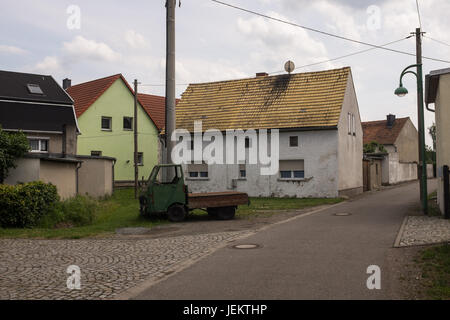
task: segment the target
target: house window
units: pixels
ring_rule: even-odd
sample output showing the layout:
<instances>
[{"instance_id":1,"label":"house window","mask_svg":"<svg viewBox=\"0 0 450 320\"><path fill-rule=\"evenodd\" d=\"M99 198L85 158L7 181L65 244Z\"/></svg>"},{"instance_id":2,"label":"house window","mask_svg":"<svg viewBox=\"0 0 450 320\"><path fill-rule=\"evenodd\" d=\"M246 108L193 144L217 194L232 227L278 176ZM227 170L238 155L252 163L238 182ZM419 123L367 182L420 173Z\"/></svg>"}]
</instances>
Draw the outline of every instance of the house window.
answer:
<instances>
[{"instance_id":1,"label":"house window","mask_svg":"<svg viewBox=\"0 0 450 320\"><path fill-rule=\"evenodd\" d=\"M91 156L95 156L99 157L102 156L102 151L91 151Z\"/></svg>"},{"instance_id":2,"label":"house window","mask_svg":"<svg viewBox=\"0 0 450 320\"><path fill-rule=\"evenodd\" d=\"M246 165L244 164L239 164L239 178L244 179L246 178Z\"/></svg>"},{"instance_id":3,"label":"house window","mask_svg":"<svg viewBox=\"0 0 450 320\"><path fill-rule=\"evenodd\" d=\"M126 130L133 130L133 117L123 117L123 129Z\"/></svg>"},{"instance_id":4,"label":"house window","mask_svg":"<svg viewBox=\"0 0 450 320\"><path fill-rule=\"evenodd\" d=\"M112 118L110 117L102 117L101 120L101 129L105 131L111 131L112 129Z\"/></svg>"},{"instance_id":5,"label":"house window","mask_svg":"<svg viewBox=\"0 0 450 320\"><path fill-rule=\"evenodd\" d=\"M292 147L298 147L298 136L290 136L289 139L289 146Z\"/></svg>"},{"instance_id":6,"label":"house window","mask_svg":"<svg viewBox=\"0 0 450 320\"><path fill-rule=\"evenodd\" d=\"M351 135L352 133L352 114L350 113L348 113L348 134Z\"/></svg>"},{"instance_id":7,"label":"house window","mask_svg":"<svg viewBox=\"0 0 450 320\"><path fill-rule=\"evenodd\" d=\"M281 179L303 179L305 178L304 167L304 160L280 160L279 164L280 176Z\"/></svg>"},{"instance_id":8,"label":"house window","mask_svg":"<svg viewBox=\"0 0 450 320\"><path fill-rule=\"evenodd\" d=\"M142 166L143 166L143 154L142 152L138 152L137 155L137 165Z\"/></svg>"},{"instance_id":9,"label":"house window","mask_svg":"<svg viewBox=\"0 0 450 320\"><path fill-rule=\"evenodd\" d=\"M247 137L245 139L245 148L250 148L250 139L251 138Z\"/></svg>"},{"instance_id":10,"label":"house window","mask_svg":"<svg viewBox=\"0 0 450 320\"><path fill-rule=\"evenodd\" d=\"M31 152L48 152L48 148L49 140L48 138L29 138L29 141Z\"/></svg>"},{"instance_id":11,"label":"house window","mask_svg":"<svg viewBox=\"0 0 450 320\"><path fill-rule=\"evenodd\" d=\"M188 164L188 174L189 178L197 179L196 178L204 179L209 177L208 170L208 165L205 163L201 164Z\"/></svg>"},{"instance_id":12,"label":"house window","mask_svg":"<svg viewBox=\"0 0 450 320\"><path fill-rule=\"evenodd\" d=\"M29 92L29 93L34 94L38 94L43 95L43 91L42 90L38 84L27 84L27 88Z\"/></svg>"}]
</instances>

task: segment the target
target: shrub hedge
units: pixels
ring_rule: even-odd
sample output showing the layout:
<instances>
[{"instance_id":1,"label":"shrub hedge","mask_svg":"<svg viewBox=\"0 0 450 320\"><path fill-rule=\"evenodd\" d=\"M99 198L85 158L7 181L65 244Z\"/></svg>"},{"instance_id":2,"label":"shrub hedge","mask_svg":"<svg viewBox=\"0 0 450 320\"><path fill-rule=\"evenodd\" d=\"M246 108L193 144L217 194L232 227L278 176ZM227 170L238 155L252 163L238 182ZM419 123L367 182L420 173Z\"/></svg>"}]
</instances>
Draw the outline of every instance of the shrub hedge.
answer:
<instances>
[{"instance_id":1,"label":"shrub hedge","mask_svg":"<svg viewBox=\"0 0 450 320\"><path fill-rule=\"evenodd\" d=\"M24 184L20 184L13 186L0 184L0 227L32 227L38 224L42 217L54 210L59 200L56 187L50 183L48 184L38 181Z\"/></svg>"}]
</instances>

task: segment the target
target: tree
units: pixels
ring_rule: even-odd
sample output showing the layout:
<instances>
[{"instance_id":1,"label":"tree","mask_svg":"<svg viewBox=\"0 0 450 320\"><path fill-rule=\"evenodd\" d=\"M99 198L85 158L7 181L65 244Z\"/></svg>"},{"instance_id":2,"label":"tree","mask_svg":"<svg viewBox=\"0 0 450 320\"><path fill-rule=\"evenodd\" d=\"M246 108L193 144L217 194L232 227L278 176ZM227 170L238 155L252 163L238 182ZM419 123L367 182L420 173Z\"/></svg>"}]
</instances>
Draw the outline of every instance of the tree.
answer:
<instances>
[{"instance_id":1,"label":"tree","mask_svg":"<svg viewBox=\"0 0 450 320\"><path fill-rule=\"evenodd\" d=\"M383 145L375 141L371 141L370 143L364 144L363 148L363 152L368 154L375 153L387 153L387 151Z\"/></svg>"},{"instance_id":2,"label":"tree","mask_svg":"<svg viewBox=\"0 0 450 320\"><path fill-rule=\"evenodd\" d=\"M3 183L8 174L9 169L17 167L15 163L17 159L22 157L28 152L30 148L28 140L24 133L20 132L16 133L12 133L4 131L0 125L0 183Z\"/></svg>"},{"instance_id":3,"label":"tree","mask_svg":"<svg viewBox=\"0 0 450 320\"><path fill-rule=\"evenodd\" d=\"M428 131L431 137L432 137L433 145L433 150L436 150L436 126L434 122L433 121L433 125L428 128Z\"/></svg>"}]
</instances>

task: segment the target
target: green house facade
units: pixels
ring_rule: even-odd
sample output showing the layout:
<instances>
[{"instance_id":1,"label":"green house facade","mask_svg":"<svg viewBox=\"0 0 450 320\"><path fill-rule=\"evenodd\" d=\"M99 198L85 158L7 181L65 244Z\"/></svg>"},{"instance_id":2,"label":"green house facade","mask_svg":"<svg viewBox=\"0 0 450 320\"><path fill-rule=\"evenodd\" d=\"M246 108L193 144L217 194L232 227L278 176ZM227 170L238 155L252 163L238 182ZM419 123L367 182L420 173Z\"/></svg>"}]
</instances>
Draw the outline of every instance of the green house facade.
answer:
<instances>
[{"instance_id":1,"label":"green house facade","mask_svg":"<svg viewBox=\"0 0 450 320\"><path fill-rule=\"evenodd\" d=\"M114 167L114 179L117 184L132 182L134 178L134 92L122 75L116 75L68 87L67 91L74 101L76 113L81 134L78 136L77 155L104 156L117 158ZM147 179L152 169L159 161L159 134L160 130L153 118L161 118L160 112L164 110L160 104L154 107L141 103L142 98L138 99L137 120L138 142L139 180L143 177ZM164 97L159 97L158 102L163 101Z\"/></svg>"}]
</instances>

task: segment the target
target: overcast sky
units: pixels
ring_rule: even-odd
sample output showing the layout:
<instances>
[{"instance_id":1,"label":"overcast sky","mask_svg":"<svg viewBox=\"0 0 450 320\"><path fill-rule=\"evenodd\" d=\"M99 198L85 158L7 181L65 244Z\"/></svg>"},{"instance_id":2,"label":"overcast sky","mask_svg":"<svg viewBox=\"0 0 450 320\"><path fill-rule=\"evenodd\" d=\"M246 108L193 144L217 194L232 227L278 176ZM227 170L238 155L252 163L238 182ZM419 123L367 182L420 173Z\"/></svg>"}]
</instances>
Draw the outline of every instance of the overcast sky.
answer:
<instances>
[{"instance_id":1,"label":"overcast sky","mask_svg":"<svg viewBox=\"0 0 450 320\"><path fill-rule=\"evenodd\" d=\"M164 96L165 60L165 0L108 1L18 0L3 4L0 14L0 69L4 70L50 74L59 82L68 76L74 84L122 72L130 84L136 77L142 84L140 91ZM369 48L362 45L330 37L272 21L220 5L208 0L181 0L181 6L176 9L177 96L182 94L186 83L191 83L251 77L257 72L275 72L283 70L284 61L291 60L300 66L337 57ZM224 1L269 15L328 32L375 44L383 44L404 38L419 25L415 0L252 0L224 0ZM411 94L404 98L395 97L393 92L398 85L399 74L404 67L415 62L413 57L376 49L359 55L298 70L295 72L312 71L351 66L361 114L363 121L384 119L389 112L399 117L410 116L417 127L416 84L414 76L407 76L404 84ZM449 0L419 0L423 29L431 38L450 43ZM422 50L425 56L450 60L450 47L424 37ZM415 53L415 39L411 38L389 47ZM72 4L80 8L80 29L67 28L67 22L75 27L72 12L66 13ZM450 67L447 63L424 60L424 73L437 69ZM426 111L426 126L432 125L434 114ZM427 144L432 143L427 134Z\"/></svg>"}]
</instances>

